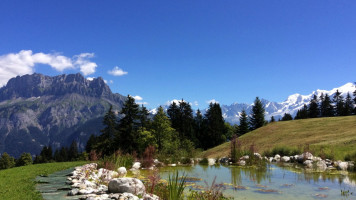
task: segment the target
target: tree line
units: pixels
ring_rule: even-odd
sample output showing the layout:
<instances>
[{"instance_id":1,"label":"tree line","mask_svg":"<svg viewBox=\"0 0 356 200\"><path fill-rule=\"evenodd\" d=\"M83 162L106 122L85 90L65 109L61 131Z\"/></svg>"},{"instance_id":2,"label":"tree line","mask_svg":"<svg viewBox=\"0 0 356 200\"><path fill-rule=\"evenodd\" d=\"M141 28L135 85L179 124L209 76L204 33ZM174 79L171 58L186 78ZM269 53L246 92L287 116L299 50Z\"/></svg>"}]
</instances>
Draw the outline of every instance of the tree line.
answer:
<instances>
[{"instance_id":1,"label":"tree line","mask_svg":"<svg viewBox=\"0 0 356 200\"><path fill-rule=\"evenodd\" d=\"M323 117L346 116L356 114L356 107L353 106L356 104L356 89L353 93L353 99L351 94L347 93L345 99L337 89L335 94L332 98L327 94L324 95L322 92L318 98L316 94L314 94L311 99L308 106L304 104L303 108L299 109L294 119L299 119L314 118ZM285 113L281 120L283 121L292 120L293 118L289 113Z\"/></svg>"}]
</instances>

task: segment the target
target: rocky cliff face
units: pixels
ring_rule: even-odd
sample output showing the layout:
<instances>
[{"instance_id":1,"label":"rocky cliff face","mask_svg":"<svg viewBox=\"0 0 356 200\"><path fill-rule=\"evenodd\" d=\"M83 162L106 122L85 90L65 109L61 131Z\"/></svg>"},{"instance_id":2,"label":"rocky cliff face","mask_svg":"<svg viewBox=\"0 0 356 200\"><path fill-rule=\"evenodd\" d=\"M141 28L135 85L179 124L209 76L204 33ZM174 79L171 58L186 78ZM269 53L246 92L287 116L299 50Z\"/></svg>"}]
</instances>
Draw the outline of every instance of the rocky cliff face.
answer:
<instances>
[{"instance_id":1,"label":"rocky cliff face","mask_svg":"<svg viewBox=\"0 0 356 200\"><path fill-rule=\"evenodd\" d=\"M0 88L0 153L7 152L13 156L18 156L23 152L29 152L32 154L38 154L44 145L52 145L53 148L58 148L64 146L69 146L73 139L79 143L80 148L84 148L87 140L92 133L98 134L102 126L101 122L103 116L106 112L111 104L117 110L121 110L125 97L119 94L113 94L102 78L97 78L91 81L87 80L80 74L61 75L53 77L38 74L32 75L25 75L11 79L5 87Z\"/></svg>"}]
</instances>

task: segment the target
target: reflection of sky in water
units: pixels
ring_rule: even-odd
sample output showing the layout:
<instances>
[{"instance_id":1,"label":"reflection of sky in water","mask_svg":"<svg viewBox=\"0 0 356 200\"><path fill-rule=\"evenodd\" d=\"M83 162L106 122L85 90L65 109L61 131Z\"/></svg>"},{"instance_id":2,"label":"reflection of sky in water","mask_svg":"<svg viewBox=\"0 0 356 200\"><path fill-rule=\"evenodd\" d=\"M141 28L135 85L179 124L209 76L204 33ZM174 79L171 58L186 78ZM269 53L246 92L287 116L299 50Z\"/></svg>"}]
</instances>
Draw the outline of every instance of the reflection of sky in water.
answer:
<instances>
[{"instance_id":1,"label":"reflection of sky in water","mask_svg":"<svg viewBox=\"0 0 356 200\"><path fill-rule=\"evenodd\" d=\"M245 168L234 166L202 166L198 165L194 167L179 167L161 168L161 174L162 178L167 178L169 173L175 170L179 170L181 175L184 170L188 177L202 178L202 181L189 182L189 189L200 189L206 186L205 180L210 186L216 176L215 184L220 184L225 189L224 192L227 196L232 196L236 199L271 199L275 200L284 199L356 199L356 177L354 174L344 175L334 175L323 173L316 173L308 172L302 169L297 169L293 166L287 167L280 167L273 165L265 169ZM349 190L354 195L344 198L341 194L341 190Z\"/></svg>"}]
</instances>

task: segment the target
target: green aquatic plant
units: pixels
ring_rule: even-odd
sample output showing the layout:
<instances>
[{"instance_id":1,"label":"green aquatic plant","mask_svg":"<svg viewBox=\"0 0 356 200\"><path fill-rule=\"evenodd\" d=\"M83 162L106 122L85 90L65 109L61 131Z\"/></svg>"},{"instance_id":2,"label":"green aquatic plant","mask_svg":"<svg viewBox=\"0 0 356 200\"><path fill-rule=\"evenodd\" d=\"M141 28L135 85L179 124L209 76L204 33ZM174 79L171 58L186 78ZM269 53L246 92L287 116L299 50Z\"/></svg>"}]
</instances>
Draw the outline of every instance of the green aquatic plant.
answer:
<instances>
[{"instance_id":1,"label":"green aquatic plant","mask_svg":"<svg viewBox=\"0 0 356 200\"><path fill-rule=\"evenodd\" d=\"M183 199L184 196L183 192L186 186L185 185L186 179L186 175L183 173L182 177L179 177L179 174L177 170L174 176L174 174L168 176L168 187L167 185L169 192L169 200L179 200Z\"/></svg>"}]
</instances>

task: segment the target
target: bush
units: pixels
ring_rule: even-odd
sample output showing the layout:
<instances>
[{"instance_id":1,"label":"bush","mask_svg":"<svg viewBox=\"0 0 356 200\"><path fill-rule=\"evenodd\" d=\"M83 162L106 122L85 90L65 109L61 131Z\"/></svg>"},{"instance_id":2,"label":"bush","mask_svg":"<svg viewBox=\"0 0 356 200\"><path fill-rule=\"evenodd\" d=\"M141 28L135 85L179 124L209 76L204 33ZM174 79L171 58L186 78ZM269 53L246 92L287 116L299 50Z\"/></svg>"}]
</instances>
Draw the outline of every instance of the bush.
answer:
<instances>
[{"instance_id":1,"label":"bush","mask_svg":"<svg viewBox=\"0 0 356 200\"><path fill-rule=\"evenodd\" d=\"M16 162L16 166L24 166L32 164L32 157L30 153L22 153L20 157Z\"/></svg>"},{"instance_id":2,"label":"bush","mask_svg":"<svg viewBox=\"0 0 356 200\"><path fill-rule=\"evenodd\" d=\"M203 158L203 159L199 161L199 164L206 165L208 164L208 159L207 158Z\"/></svg>"},{"instance_id":3,"label":"bush","mask_svg":"<svg viewBox=\"0 0 356 200\"><path fill-rule=\"evenodd\" d=\"M116 151L115 153L110 156L106 156L102 159L99 161L98 166L99 168L103 168L111 170L115 170L120 167L124 167L128 168L128 169L132 167L134 161L134 157L132 155L128 154L123 154L119 151Z\"/></svg>"}]
</instances>

